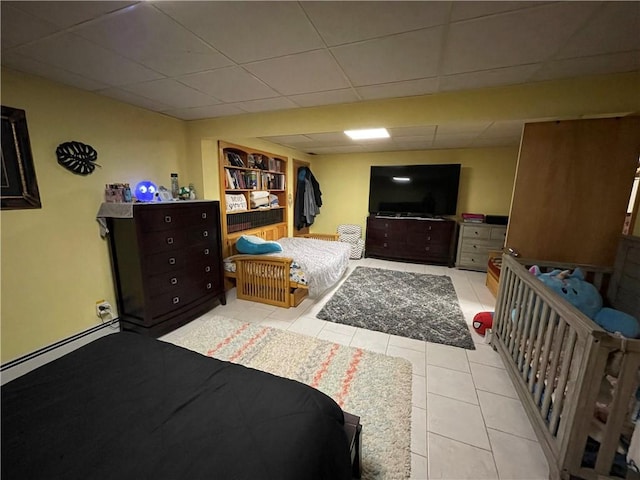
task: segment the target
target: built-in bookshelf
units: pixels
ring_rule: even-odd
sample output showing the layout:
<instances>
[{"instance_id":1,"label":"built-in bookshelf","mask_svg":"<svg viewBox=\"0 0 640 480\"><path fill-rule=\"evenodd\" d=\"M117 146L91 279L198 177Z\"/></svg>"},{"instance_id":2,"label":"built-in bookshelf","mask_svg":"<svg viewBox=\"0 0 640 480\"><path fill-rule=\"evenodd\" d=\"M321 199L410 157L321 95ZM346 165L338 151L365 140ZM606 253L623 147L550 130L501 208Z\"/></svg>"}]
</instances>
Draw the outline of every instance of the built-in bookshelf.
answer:
<instances>
[{"instance_id":1,"label":"built-in bookshelf","mask_svg":"<svg viewBox=\"0 0 640 480\"><path fill-rule=\"evenodd\" d=\"M287 199L287 157L230 143L219 141L219 170L221 198L220 202L223 238L239 235L245 233L255 234L266 239L276 239L287 235L288 204Z\"/></svg>"}]
</instances>

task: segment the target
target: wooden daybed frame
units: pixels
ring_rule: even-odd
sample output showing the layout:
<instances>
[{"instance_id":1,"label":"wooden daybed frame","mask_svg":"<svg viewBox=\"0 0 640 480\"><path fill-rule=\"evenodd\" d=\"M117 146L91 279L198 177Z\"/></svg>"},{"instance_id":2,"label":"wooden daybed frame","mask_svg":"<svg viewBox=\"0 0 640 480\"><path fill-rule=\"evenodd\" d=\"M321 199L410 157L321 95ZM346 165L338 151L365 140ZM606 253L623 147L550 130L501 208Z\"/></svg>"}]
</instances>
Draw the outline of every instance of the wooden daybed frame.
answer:
<instances>
[{"instance_id":1,"label":"wooden daybed frame","mask_svg":"<svg viewBox=\"0 0 640 480\"><path fill-rule=\"evenodd\" d=\"M224 271L226 286L230 288L235 285L237 289L237 298L287 308L298 306L308 295L308 286L291 280L289 276L290 269L293 258L258 255L239 255L235 246L240 235L226 238L225 251L232 253L236 268L235 272ZM336 234L309 233L298 236L327 241L337 241L340 235Z\"/></svg>"},{"instance_id":2,"label":"wooden daybed frame","mask_svg":"<svg viewBox=\"0 0 640 480\"><path fill-rule=\"evenodd\" d=\"M531 275L525 267L535 264L543 268L573 268L577 266L518 259L504 254L502 265L491 343L503 360L547 458L552 479L576 477L589 480L611 478L616 452L622 439L629 441L634 427L630 420L630 405L638 387L638 375L640 364L640 340L624 338L607 332ZM611 305L640 319L640 238L622 236L614 268L581 266L588 274L587 278L599 288ZM606 374L612 375L611 362L614 354L621 363L616 373L617 383L607 406L608 413L603 424L594 420L599 393ZM586 462L585 451L590 437L600 441L597 450ZM627 469L626 478L640 478L631 469Z\"/></svg>"}]
</instances>

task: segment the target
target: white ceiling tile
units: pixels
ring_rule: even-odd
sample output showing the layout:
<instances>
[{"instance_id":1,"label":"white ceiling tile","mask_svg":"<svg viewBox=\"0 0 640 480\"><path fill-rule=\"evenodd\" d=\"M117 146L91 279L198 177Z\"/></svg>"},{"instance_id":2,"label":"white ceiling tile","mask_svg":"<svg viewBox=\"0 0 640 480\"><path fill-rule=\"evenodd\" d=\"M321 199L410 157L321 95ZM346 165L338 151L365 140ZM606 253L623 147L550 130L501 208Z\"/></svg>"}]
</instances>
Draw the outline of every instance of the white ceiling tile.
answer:
<instances>
[{"instance_id":1,"label":"white ceiling tile","mask_svg":"<svg viewBox=\"0 0 640 480\"><path fill-rule=\"evenodd\" d=\"M435 125L426 125L422 126L402 127L391 128L387 128L392 138L396 139L400 137L427 137L432 138L434 133L435 133L436 127Z\"/></svg>"},{"instance_id":2,"label":"white ceiling tile","mask_svg":"<svg viewBox=\"0 0 640 480\"><path fill-rule=\"evenodd\" d=\"M474 138L463 136L464 137L456 136L444 136L440 138L436 137L434 140L432 146L434 148L466 148L470 146Z\"/></svg>"},{"instance_id":3,"label":"white ceiling tile","mask_svg":"<svg viewBox=\"0 0 640 480\"><path fill-rule=\"evenodd\" d=\"M150 68L169 76L174 76L203 71L230 65L231 61L183 27L149 4L142 3L123 11L108 16L103 19L85 25L74 30L75 33L131 59L135 60ZM156 32L163 32L158 36Z\"/></svg>"},{"instance_id":4,"label":"white ceiling tile","mask_svg":"<svg viewBox=\"0 0 640 480\"><path fill-rule=\"evenodd\" d=\"M287 145L292 147L297 146L302 146L306 144L308 145L312 143L311 139L305 135L283 135L279 136L260 137L266 140L275 143Z\"/></svg>"},{"instance_id":5,"label":"white ceiling tile","mask_svg":"<svg viewBox=\"0 0 640 480\"><path fill-rule=\"evenodd\" d=\"M236 106L248 112L258 112L273 111L287 109L300 108L294 103L285 97L278 97L274 98L253 100L244 102L236 102Z\"/></svg>"},{"instance_id":6,"label":"white ceiling tile","mask_svg":"<svg viewBox=\"0 0 640 480\"><path fill-rule=\"evenodd\" d=\"M442 73L447 74L460 73L541 62L554 55L597 7L597 3L582 2L575 6L570 2L560 2L536 8L523 10L451 24L447 36Z\"/></svg>"},{"instance_id":7,"label":"white ceiling tile","mask_svg":"<svg viewBox=\"0 0 640 480\"><path fill-rule=\"evenodd\" d=\"M361 145L352 145L350 146L322 147L316 147L303 150L308 153L313 153L318 155L331 154L363 153L365 150Z\"/></svg>"},{"instance_id":8,"label":"white ceiling tile","mask_svg":"<svg viewBox=\"0 0 640 480\"><path fill-rule=\"evenodd\" d=\"M182 77L178 79L183 83L215 97L225 102L234 102L276 97L279 94L240 67L227 67L211 71Z\"/></svg>"},{"instance_id":9,"label":"white ceiling tile","mask_svg":"<svg viewBox=\"0 0 640 480\"><path fill-rule=\"evenodd\" d=\"M349 43L444 24L450 7L450 2L384 1L364 1L346 2L304 1L301 5L329 47Z\"/></svg>"},{"instance_id":10,"label":"white ceiling tile","mask_svg":"<svg viewBox=\"0 0 640 480\"><path fill-rule=\"evenodd\" d=\"M435 93L438 88L438 77L420 79L397 82L385 83L373 85L357 87L356 90L361 97L366 100L412 96L425 95Z\"/></svg>"},{"instance_id":11,"label":"white ceiling tile","mask_svg":"<svg viewBox=\"0 0 640 480\"><path fill-rule=\"evenodd\" d=\"M156 6L167 13L236 62L243 63L317 49L323 47L322 41L297 2L244 2L226 1L206 2L157 2Z\"/></svg>"},{"instance_id":12,"label":"white ceiling tile","mask_svg":"<svg viewBox=\"0 0 640 480\"><path fill-rule=\"evenodd\" d=\"M136 2L114 1L18 1L9 3L15 4L22 10L49 22L65 28L85 22L105 14L119 10L135 3Z\"/></svg>"},{"instance_id":13,"label":"white ceiling tile","mask_svg":"<svg viewBox=\"0 0 640 480\"><path fill-rule=\"evenodd\" d=\"M343 89L295 95L289 95L289 98L298 105L304 107L327 105L334 104L351 103L359 101L360 99L353 89L347 88L349 89Z\"/></svg>"},{"instance_id":14,"label":"white ceiling tile","mask_svg":"<svg viewBox=\"0 0 640 480\"><path fill-rule=\"evenodd\" d=\"M524 125L524 121L520 120L515 121L500 121L494 122L480 134L482 138L495 137L515 137L520 138Z\"/></svg>"},{"instance_id":15,"label":"white ceiling tile","mask_svg":"<svg viewBox=\"0 0 640 480\"><path fill-rule=\"evenodd\" d=\"M564 44L556 58L570 58L584 55L588 56L607 53L620 52L640 49L640 1L612 1L605 2L595 15L590 18L588 28L580 30Z\"/></svg>"},{"instance_id":16,"label":"white ceiling tile","mask_svg":"<svg viewBox=\"0 0 640 480\"><path fill-rule=\"evenodd\" d=\"M332 90L349 87L348 83L332 56L326 50L318 50L314 51L282 57L244 65L243 66L275 90L285 95L292 95L327 90Z\"/></svg>"},{"instance_id":17,"label":"white ceiling tile","mask_svg":"<svg viewBox=\"0 0 640 480\"><path fill-rule=\"evenodd\" d=\"M570 77L640 70L640 50L637 50L628 52L577 58L554 61L544 65L531 79L533 81L545 80Z\"/></svg>"},{"instance_id":18,"label":"white ceiling tile","mask_svg":"<svg viewBox=\"0 0 640 480\"><path fill-rule=\"evenodd\" d=\"M433 139L433 135L425 135L423 136L412 136L396 137L392 137L395 144L400 145L432 144Z\"/></svg>"},{"instance_id":19,"label":"white ceiling tile","mask_svg":"<svg viewBox=\"0 0 640 480\"><path fill-rule=\"evenodd\" d=\"M200 107L190 108L171 109L165 110L162 112L168 115L185 120L193 120L229 116L247 113L234 105L224 104L219 105L213 105Z\"/></svg>"},{"instance_id":20,"label":"white ceiling tile","mask_svg":"<svg viewBox=\"0 0 640 480\"><path fill-rule=\"evenodd\" d=\"M531 80L533 76L541 67L540 63L523 65L512 67L506 67L488 70L457 74L441 76L440 81L440 91L444 91L465 90L495 86L510 85L524 83Z\"/></svg>"},{"instance_id":21,"label":"white ceiling tile","mask_svg":"<svg viewBox=\"0 0 640 480\"><path fill-rule=\"evenodd\" d=\"M109 88L96 92L96 93L130 104L138 106L149 110L158 111L169 109L170 105L160 102L117 88Z\"/></svg>"},{"instance_id":22,"label":"white ceiling tile","mask_svg":"<svg viewBox=\"0 0 640 480\"><path fill-rule=\"evenodd\" d=\"M153 81L121 86L122 89L130 92L165 104L171 107L178 108L187 108L218 104L220 102L206 94L182 84L172 79L162 79Z\"/></svg>"},{"instance_id":23,"label":"white ceiling tile","mask_svg":"<svg viewBox=\"0 0 640 480\"><path fill-rule=\"evenodd\" d=\"M3 51L9 48L17 46L53 33L56 31L56 26L49 22L40 19L13 6L23 2L10 2L0 1L1 15L1 28L2 40L1 45Z\"/></svg>"},{"instance_id":24,"label":"white ceiling tile","mask_svg":"<svg viewBox=\"0 0 640 480\"><path fill-rule=\"evenodd\" d=\"M530 1L454 1L452 6L451 17L452 22L480 17L500 13L533 7L537 7L548 2Z\"/></svg>"},{"instance_id":25,"label":"white ceiling tile","mask_svg":"<svg viewBox=\"0 0 640 480\"><path fill-rule=\"evenodd\" d=\"M343 131L338 132L312 133L306 134L307 137L311 139L314 144L320 144L324 142L330 142L335 145L349 145L353 143L353 140L346 135Z\"/></svg>"},{"instance_id":26,"label":"white ceiling tile","mask_svg":"<svg viewBox=\"0 0 640 480\"><path fill-rule=\"evenodd\" d=\"M474 147L495 147L518 146L520 143L520 137L495 137L487 138L481 137L474 140L468 145Z\"/></svg>"},{"instance_id":27,"label":"white ceiling tile","mask_svg":"<svg viewBox=\"0 0 640 480\"><path fill-rule=\"evenodd\" d=\"M437 137L452 135L461 136L474 136L486 130L491 124L491 122L477 122L473 123L459 122L454 124L448 124L438 125L436 133Z\"/></svg>"},{"instance_id":28,"label":"white ceiling tile","mask_svg":"<svg viewBox=\"0 0 640 480\"><path fill-rule=\"evenodd\" d=\"M359 86L431 77L436 74L440 55L440 46L442 38L442 26L421 30L358 43L335 47L331 49L338 62L351 81L353 85Z\"/></svg>"},{"instance_id":29,"label":"white ceiling tile","mask_svg":"<svg viewBox=\"0 0 640 480\"><path fill-rule=\"evenodd\" d=\"M161 78L160 74L144 67L92 43L81 37L69 33L47 38L18 48L14 52L39 60L44 63L55 65L82 76L114 86Z\"/></svg>"},{"instance_id":30,"label":"white ceiling tile","mask_svg":"<svg viewBox=\"0 0 640 480\"><path fill-rule=\"evenodd\" d=\"M433 143L433 135L429 137L406 137L394 138L393 142L397 147L408 148L416 148L414 149L423 148L429 148Z\"/></svg>"},{"instance_id":31,"label":"white ceiling tile","mask_svg":"<svg viewBox=\"0 0 640 480\"><path fill-rule=\"evenodd\" d=\"M62 69L52 65L43 63L24 56L19 55L12 51L3 53L2 58L3 66L9 67L19 71L35 75L67 85L86 90L93 91L105 88L109 86L104 83L90 79Z\"/></svg>"}]
</instances>

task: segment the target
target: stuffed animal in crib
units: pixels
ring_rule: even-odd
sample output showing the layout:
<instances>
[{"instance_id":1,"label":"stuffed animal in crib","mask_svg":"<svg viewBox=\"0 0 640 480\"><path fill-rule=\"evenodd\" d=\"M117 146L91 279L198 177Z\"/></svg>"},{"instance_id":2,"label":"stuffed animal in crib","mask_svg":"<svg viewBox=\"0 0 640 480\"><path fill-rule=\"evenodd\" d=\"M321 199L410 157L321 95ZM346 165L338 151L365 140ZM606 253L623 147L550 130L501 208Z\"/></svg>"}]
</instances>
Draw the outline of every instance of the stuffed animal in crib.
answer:
<instances>
[{"instance_id":1,"label":"stuffed animal in crib","mask_svg":"<svg viewBox=\"0 0 640 480\"><path fill-rule=\"evenodd\" d=\"M541 273L539 267L534 265L528 270L546 285L607 331L614 333L618 332L628 338L640 338L640 325L634 317L624 312L606 307L603 308L603 299L595 286L584 279L584 274L580 268L576 268L573 272L557 269L547 273Z\"/></svg>"}]
</instances>

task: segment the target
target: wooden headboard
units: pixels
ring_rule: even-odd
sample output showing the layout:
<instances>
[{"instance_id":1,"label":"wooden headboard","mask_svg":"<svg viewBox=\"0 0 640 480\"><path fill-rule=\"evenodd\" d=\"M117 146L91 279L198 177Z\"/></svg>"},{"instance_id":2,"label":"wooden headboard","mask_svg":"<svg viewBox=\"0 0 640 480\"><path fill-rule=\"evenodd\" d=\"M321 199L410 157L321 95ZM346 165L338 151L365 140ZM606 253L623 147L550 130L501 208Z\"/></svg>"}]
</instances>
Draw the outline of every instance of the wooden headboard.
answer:
<instances>
[{"instance_id":1,"label":"wooden headboard","mask_svg":"<svg viewBox=\"0 0 640 480\"><path fill-rule=\"evenodd\" d=\"M613 275L610 282L607 296L614 308L625 312L633 316L640 321L640 237L626 235L622 235L618 247Z\"/></svg>"}]
</instances>

